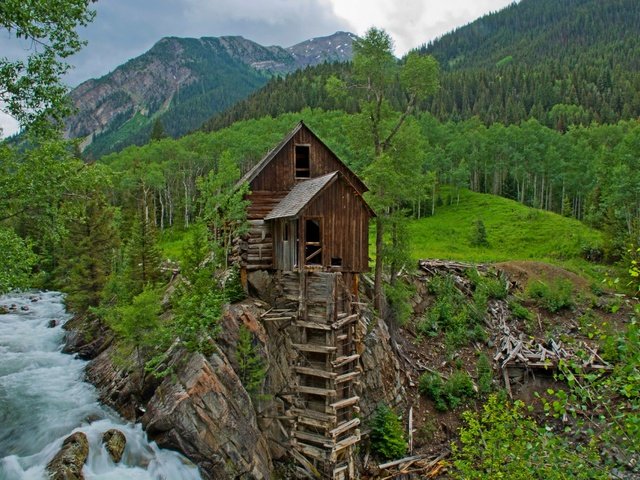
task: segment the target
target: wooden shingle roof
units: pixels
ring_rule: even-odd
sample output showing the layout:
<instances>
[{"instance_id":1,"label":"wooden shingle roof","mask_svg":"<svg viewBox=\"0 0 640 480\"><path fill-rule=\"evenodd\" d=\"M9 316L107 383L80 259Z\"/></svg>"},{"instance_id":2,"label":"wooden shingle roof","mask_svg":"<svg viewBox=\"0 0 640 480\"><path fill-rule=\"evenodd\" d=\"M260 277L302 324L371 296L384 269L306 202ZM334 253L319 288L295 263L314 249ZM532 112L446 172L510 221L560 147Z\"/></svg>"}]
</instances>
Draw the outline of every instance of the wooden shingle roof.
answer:
<instances>
[{"instance_id":1,"label":"wooden shingle roof","mask_svg":"<svg viewBox=\"0 0 640 480\"><path fill-rule=\"evenodd\" d=\"M295 217L324 189L336 180L340 173L336 171L325 175L298 183L286 196L283 200L282 199L264 219L269 220L280 218L288 218Z\"/></svg>"}]
</instances>

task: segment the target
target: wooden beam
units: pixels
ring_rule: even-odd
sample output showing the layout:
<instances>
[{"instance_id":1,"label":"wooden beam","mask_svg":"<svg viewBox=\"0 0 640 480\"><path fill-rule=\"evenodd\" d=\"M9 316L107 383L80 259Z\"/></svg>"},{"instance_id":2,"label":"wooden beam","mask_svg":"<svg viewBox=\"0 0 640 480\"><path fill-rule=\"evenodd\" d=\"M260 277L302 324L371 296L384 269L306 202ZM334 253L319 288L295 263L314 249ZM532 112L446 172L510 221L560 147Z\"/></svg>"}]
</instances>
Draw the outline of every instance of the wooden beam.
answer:
<instances>
[{"instance_id":1,"label":"wooden beam","mask_svg":"<svg viewBox=\"0 0 640 480\"><path fill-rule=\"evenodd\" d=\"M306 409L293 408L291 411L292 415L299 417L306 417L322 421L329 422L336 422L338 418L334 415L325 413L313 410Z\"/></svg>"},{"instance_id":2,"label":"wooden beam","mask_svg":"<svg viewBox=\"0 0 640 480\"><path fill-rule=\"evenodd\" d=\"M359 314L355 314L348 316L338 320L331 325L333 329L338 329L350 323L355 322L359 318Z\"/></svg>"},{"instance_id":3,"label":"wooden beam","mask_svg":"<svg viewBox=\"0 0 640 480\"><path fill-rule=\"evenodd\" d=\"M359 418L355 418L341 425L330 431L329 430L329 435L334 438L353 428L357 427L361 423Z\"/></svg>"},{"instance_id":4,"label":"wooden beam","mask_svg":"<svg viewBox=\"0 0 640 480\"><path fill-rule=\"evenodd\" d=\"M293 347L301 351L313 352L318 353L328 353L335 352L338 347L321 345L309 344L293 344Z\"/></svg>"},{"instance_id":5,"label":"wooden beam","mask_svg":"<svg viewBox=\"0 0 640 480\"><path fill-rule=\"evenodd\" d=\"M326 324L319 323L306 321L301 321L299 320L295 322L295 326L301 327L329 331L332 329L330 325Z\"/></svg>"},{"instance_id":6,"label":"wooden beam","mask_svg":"<svg viewBox=\"0 0 640 480\"><path fill-rule=\"evenodd\" d=\"M355 354L348 356L338 357L336 360L332 361L333 368L337 368L352 362L359 359L361 355L357 354Z\"/></svg>"},{"instance_id":7,"label":"wooden beam","mask_svg":"<svg viewBox=\"0 0 640 480\"><path fill-rule=\"evenodd\" d=\"M335 379L338 375L334 372L329 372L325 370L318 369L300 366L294 366L293 368L297 373L307 375L329 379Z\"/></svg>"},{"instance_id":8,"label":"wooden beam","mask_svg":"<svg viewBox=\"0 0 640 480\"><path fill-rule=\"evenodd\" d=\"M294 440L293 443L294 448L305 455L315 459L323 462L327 460L328 452L324 449L323 449L300 442Z\"/></svg>"},{"instance_id":9,"label":"wooden beam","mask_svg":"<svg viewBox=\"0 0 640 480\"><path fill-rule=\"evenodd\" d=\"M308 441L325 446L325 445L330 439L324 436L312 433L297 430L293 430L292 435L296 438ZM329 444L329 448L331 448L332 444Z\"/></svg>"},{"instance_id":10,"label":"wooden beam","mask_svg":"<svg viewBox=\"0 0 640 480\"><path fill-rule=\"evenodd\" d=\"M336 382L337 384L345 382L352 380L360 375L362 373L359 371L355 371L340 375L336 377Z\"/></svg>"},{"instance_id":11,"label":"wooden beam","mask_svg":"<svg viewBox=\"0 0 640 480\"><path fill-rule=\"evenodd\" d=\"M302 393L311 394L329 397L333 397L337 396L336 390L331 390L331 389L312 387L299 385L294 388L298 393Z\"/></svg>"},{"instance_id":12,"label":"wooden beam","mask_svg":"<svg viewBox=\"0 0 640 480\"><path fill-rule=\"evenodd\" d=\"M354 397L349 398L330 404L330 407L336 410L351 406L356 404L360 401L358 396L354 396Z\"/></svg>"}]
</instances>

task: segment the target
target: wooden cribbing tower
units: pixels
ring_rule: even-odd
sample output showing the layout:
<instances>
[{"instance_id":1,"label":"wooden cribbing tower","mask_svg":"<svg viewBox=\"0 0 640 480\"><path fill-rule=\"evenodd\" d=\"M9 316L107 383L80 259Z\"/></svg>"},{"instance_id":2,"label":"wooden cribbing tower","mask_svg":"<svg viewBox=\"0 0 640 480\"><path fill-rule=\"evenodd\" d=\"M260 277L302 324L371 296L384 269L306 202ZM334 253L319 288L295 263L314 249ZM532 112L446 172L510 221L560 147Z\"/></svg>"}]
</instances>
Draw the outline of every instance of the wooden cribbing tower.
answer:
<instances>
[{"instance_id":1,"label":"wooden cribbing tower","mask_svg":"<svg viewBox=\"0 0 640 480\"><path fill-rule=\"evenodd\" d=\"M358 331L359 313L354 309L349 292L340 273L301 271L281 274L280 281L283 295L286 300L293 301L297 295L298 311L292 322L299 334L294 345L297 355L292 367L296 374L296 381L293 390L296 396L295 406L290 410L294 419L291 435L291 443L294 449L308 461L305 466L325 478L343 480L356 478L354 459L354 447L360 441L359 399L355 391L361 371L359 364L358 345L361 341Z\"/></svg>"}]
</instances>

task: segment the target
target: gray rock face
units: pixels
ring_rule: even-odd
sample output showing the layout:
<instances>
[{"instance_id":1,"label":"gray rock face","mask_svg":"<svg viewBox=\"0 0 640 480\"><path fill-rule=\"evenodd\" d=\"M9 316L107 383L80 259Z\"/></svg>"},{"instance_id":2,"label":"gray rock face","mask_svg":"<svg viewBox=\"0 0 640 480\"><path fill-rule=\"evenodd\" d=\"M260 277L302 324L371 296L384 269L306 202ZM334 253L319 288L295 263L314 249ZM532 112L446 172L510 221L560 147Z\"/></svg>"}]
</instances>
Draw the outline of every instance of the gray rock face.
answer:
<instances>
[{"instance_id":1,"label":"gray rock face","mask_svg":"<svg viewBox=\"0 0 640 480\"><path fill-rule=\"evenodd\" d=\"M261 479L270 478L271 462L268 446L259 431L251 401L236 374L223 354L214 354L208 358L196 353L187 355L175 362L177 370L174 378L167 378L159 387L147 405L147 411L141 420L148 433L160 446L177 449L183 452L201 467L203 475L211 479L223 479L244 478Z\"/></svg>"},{"instance_id":2,"label":"gray rock face","mask_svg":"<svg viewBox=\"0 0 640 480\"><path fill-rule=\"evenodd\" d=\"M81 432L76 432L65 439L60 450L47 466L48 478L52 480L83 480L84 478L82 471L85 462L88 456L89 450L88 440L85 434Z\"/></svg>"},{"instance_id":3,"label":"gray rock face","mask_svg":"<svg viewBox=\"0 0 640 480\"><path fill-rule=\"evenodd\" d=\"M108 453L110 457L114 463L118 463L121 461L126 445L126 438L124 434L120 431L116 429L110 429L103 434L102 440Z\"/></svg>"}]
</instances>

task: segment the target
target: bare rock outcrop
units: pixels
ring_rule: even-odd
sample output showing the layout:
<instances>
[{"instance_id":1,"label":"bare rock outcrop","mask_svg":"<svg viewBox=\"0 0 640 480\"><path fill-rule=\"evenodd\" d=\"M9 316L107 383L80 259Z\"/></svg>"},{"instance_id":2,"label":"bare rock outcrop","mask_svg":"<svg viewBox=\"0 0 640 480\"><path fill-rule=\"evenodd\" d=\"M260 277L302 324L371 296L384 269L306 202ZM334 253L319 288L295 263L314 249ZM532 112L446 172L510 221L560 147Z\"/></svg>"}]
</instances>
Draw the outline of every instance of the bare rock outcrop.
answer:
<instances>
[{"instance_id":1,"label":"bare rock outcrop","mask_svg":"<svg viewBox=\"0 0 640 480\"><path fill-rule=\"evenodd\" d=\"M48 464L46 468L48 474L48 478L52 480L84 480L82 470L89 453L89 445L88 440L85 434L81 432L76 432L65 439L60 450Z\"/></svg>"},{"instance_id":2,"label":"bare rock outcrop","mask_svg":"<svg viewBox=\"0 0 640 480\"><path fill-rule=\"evenodd\" d=\"M121 461L126 445L126 437L122 432L116 429L110 429L103 434L102 439L104 445L110 457L114 463L118 463Z\"/></svg>"},{"instance_id":3,"label":"bare rock outcrop","mask_svg":"<svg viewBox=\"0 0 640 480\"><path fill-rule=\"evenodd\" d=\"M195 353L176 359L176 371L173 378L168 378L160 385L147 405L147 410L141 420L149 435L161 446L180 450L200 466L203 476L212 479L250 478L255 479L270 478L271 462L268 446L258 428L251 400L222 352L208 357Z\"/></svg>"}]
</instances>

